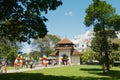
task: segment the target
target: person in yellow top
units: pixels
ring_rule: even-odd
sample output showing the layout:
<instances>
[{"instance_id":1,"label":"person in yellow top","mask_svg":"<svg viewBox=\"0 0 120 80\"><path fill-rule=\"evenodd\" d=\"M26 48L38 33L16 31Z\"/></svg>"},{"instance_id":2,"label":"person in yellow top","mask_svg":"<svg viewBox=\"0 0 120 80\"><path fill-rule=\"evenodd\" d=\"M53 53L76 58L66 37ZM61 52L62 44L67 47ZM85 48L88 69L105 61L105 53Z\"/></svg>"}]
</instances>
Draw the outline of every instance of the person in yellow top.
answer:
<instances>
[{"instance_id":1,"label":"person in yellow top","mask_svg":"<svg viewBox=\"0 0 120 80\"><path fill-rule=\"evenodd\" d=\"M43 66L47 67L47 60L46 62L47 58L44 54L43 59Z\"/></svg>"},{"instance_id":2,"label":"person in yellow top","mask_svg":"<svg viewBox=\"0 0 120 80\"><path fill-rule=\"evenodd\" d=\"M23 59L21 55L20 57L20 68L24 67L23 66Z\"/></svg>"},{"instance_id":3,"label":"person in yellow top","mask_svg":"<svg viewBox=\"0 0 120 80\"><path fill-rule=\"evenodd\" d=\"M7 70L7 67L8 63L6 62L5 62L1 69L1 72L5 72L6 74Z\"/></svg>"}]
</instances>

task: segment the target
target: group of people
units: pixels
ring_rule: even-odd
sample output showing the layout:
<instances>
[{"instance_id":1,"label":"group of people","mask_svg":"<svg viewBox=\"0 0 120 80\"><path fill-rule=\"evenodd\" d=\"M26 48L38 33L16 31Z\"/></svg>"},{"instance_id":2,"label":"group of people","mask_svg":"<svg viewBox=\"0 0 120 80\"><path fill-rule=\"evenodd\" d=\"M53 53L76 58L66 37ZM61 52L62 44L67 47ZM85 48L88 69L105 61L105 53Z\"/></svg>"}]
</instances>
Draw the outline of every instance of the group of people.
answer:
<instances>
[{"instance_id":1,"label":"group of people","mask_svg":"<svg viewBox=\"0 0 120 80\"><path fill-rule=\"evenodd\" d=\"M40 64L44 67L47 67L48 63L50 65L56 65L57 63L56 59L54 59L50 60L52 59L48 60L46 56L44 56L40 59L40 63L38 60L38 63L36 63L34 59L31 57L27 57L17 56L15 60L14 59L14 63L13 66L14 64L14 69L17 70L24 67L24 68L28 68L28 67L32 69L33 68L37 65L36 64ZM0 62L0 68L1 72L7 72L7 67L8 63L6 61L4 64Z\"/></svg>"},{"instance_id":2,"label":"group of people","mask_svg":"<svg viewBox=\"0 0 120 80\"><path fill-rule=\"evenodd\" d=\"M52 59L48 59L46 55L43 55L43 56L40 60L42 64L43 67L47 67L47 65L57 65L57 61L56 58Z\"/></svg>"},{"instance_id":3,"label":"group of people","mask_svg":"<svg viewBox=\"0 0 120 80\"><path fill-rule=\"evenodd\" d=\"M68 57L64 58L65 57L62 57L59 59L61 64L64 65L69 65L70 63L70 61Z\"/></svg>"},{"instance_id":4,"label":"group of people","mask_svg":"<svg viewBox=\"0 0 120 80\"><path fill-rule=\"evenodd\" d=\"M28 57L24 58L21 56L19 57L17 57L14 62L14 68L16 69L25 67L28 68L28 67L33 68L33 66L34 62L32 57L31 56L28 60Z\"/></svg>"},{"instance_id":5,"label":"group of people","mask_svg":"<svg viewBox=\"0 0 120 80\"><path fill-rule=\"evenodd\" d=\"M20 58L17 57L14 62L14 68L17 69L18 69L19 65L21 69L23 66L23 59L21 55Z\"/></svg>"}]
</instances>

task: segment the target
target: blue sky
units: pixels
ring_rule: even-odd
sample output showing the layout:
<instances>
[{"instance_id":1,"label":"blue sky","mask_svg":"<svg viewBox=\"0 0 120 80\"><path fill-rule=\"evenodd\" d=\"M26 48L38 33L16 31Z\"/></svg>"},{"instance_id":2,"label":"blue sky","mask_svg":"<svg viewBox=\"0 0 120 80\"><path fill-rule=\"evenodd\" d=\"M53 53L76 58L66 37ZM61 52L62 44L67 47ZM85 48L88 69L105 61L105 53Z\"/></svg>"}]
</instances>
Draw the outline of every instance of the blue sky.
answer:
<instances>
[{"instance_id":1,"label":"blue sky","mask_svg":"<svg viewBox=\"0 0 120 80\"><path fill-rule=\"evenodd\" d=\"M66 37L70 39L73 39L75 35L76 36L82 34L83 34L87 31L92 29L91 28L87 28L84 24L84 18L86 14L85 15L85 10L92 2L92 0L61 0L63 1L63 5L58 7L55 11L49 11L47 15L45 15L48 19L49 20L45 23L47 26L48 32L49 30L48 34L52 34L59 35L62 39ZM116 8L116 11L119 15L120 13L120 0L105 0L110 4L115 8ZM29 45L25 43L23 48L22 51L28 53L31 49L30 45Z\"/></svg>"},{"instance_id":2,"label":"blue sky","mask_svg":"<svg viewBox=\"0 0 120 80\"><path fill-rule=\"evenodd\" d=\"M61 0L63 1L63 5L58 7L57 10L53 11L49 11L47 15L45 16L48 18L48 22L46 22L47 27L48 31L49 34L53 34L58 35L62 38L68 37L67 38L71 39L75 36L80 34L84 34L86 31L91 29L89 26L89 28L84 25L84 20L85 14L86 16L85 10L89 5L90 4L92 3L92 0ZM120 0L105 0L109 3L115 8L116 8L116 12L119 13L120 13Z\"/></svg>"}]
</instances>

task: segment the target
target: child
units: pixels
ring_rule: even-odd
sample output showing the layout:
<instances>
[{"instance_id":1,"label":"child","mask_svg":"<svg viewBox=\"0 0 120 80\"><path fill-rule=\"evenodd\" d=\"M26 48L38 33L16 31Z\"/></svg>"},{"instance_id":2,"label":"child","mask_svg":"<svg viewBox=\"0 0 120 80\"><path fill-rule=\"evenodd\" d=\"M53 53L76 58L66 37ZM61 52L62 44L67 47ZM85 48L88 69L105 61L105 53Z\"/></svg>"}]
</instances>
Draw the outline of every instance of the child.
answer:
<instances>
[{"instance_id":1,"label":"child","mask_svg":"<svg viewBox=\"0 0 120 80\"><path fill-rule=\"evenodd\" d=\"M0 62L0 72L2 72L2 67L3 65L1 61Z\"/></svg>"},{"instance_id":2,"label":"child","mask_svg":"<svg viewBox=\"0 0 120 80\"><path fill-rule=\"evenodd\" d=\"M7 70L7 62L4 62L6 63L2 66L1 71L1 72L5 72L6 74Z\"/></svg>"}]
</instances>

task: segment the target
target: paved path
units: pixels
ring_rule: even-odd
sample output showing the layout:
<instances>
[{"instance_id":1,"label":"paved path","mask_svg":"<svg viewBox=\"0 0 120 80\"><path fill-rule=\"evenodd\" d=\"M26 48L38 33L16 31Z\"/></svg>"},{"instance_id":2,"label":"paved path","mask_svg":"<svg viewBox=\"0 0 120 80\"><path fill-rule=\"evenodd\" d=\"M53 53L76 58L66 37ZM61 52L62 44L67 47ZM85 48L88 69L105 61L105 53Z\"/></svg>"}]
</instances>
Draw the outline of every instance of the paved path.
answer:
<instances>
[{"instance_id":1,"label":"paved path","mask_svg":"<svg viewBox=\"0 0 120 80\"><path fill-rule=\"evenodd\" d=\"M7 73L13 73L26 71L33 70L38 70L46 68L51 68L58 67L60 66L50 66L46 67L40 66L36 66L36 67L31 69L29 68L24 68L16 70L15 69L9 70L7 70Z\"/></svg>"},{"instance_id":2,"label":"paved path","mask_svg":"<svg viewBox=\"0 0 120 80\"><path fill-rule=\"evenodd\" d=\"M34 70L43 69L45 67L38 67L34 68L31 69L29 68L24 68L16 70L15 69L11 70L7 70L7 73L13 73L26 71L30 70Z\"/></svg>"}]
</instances>

